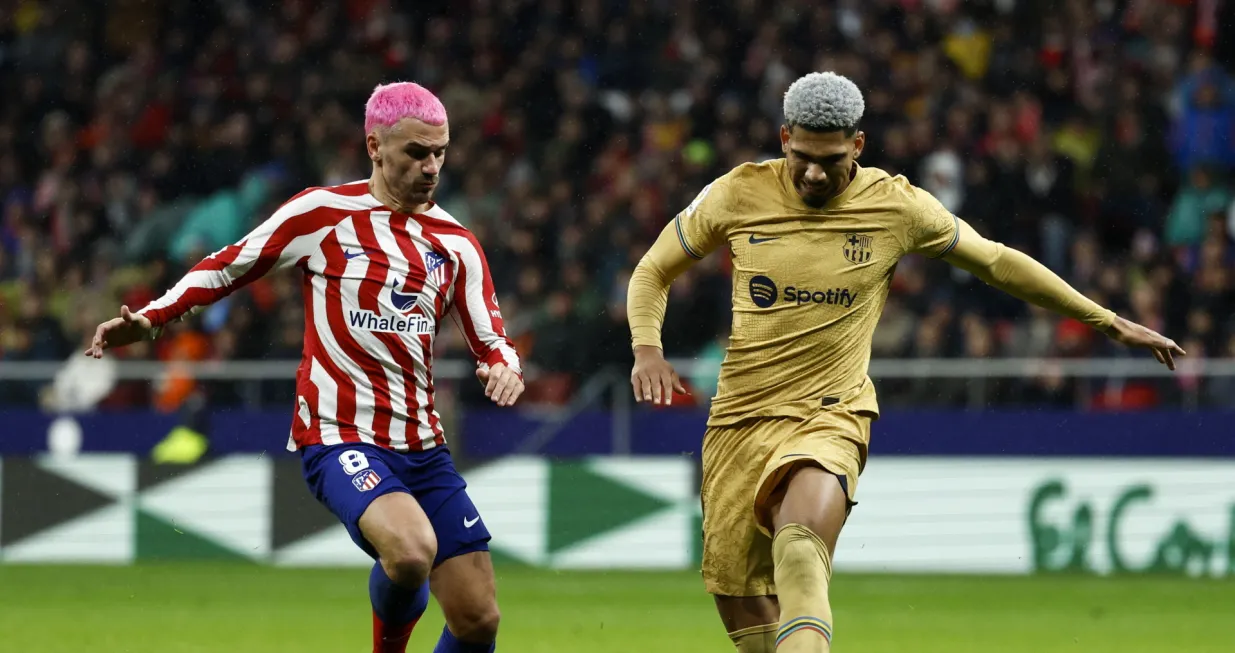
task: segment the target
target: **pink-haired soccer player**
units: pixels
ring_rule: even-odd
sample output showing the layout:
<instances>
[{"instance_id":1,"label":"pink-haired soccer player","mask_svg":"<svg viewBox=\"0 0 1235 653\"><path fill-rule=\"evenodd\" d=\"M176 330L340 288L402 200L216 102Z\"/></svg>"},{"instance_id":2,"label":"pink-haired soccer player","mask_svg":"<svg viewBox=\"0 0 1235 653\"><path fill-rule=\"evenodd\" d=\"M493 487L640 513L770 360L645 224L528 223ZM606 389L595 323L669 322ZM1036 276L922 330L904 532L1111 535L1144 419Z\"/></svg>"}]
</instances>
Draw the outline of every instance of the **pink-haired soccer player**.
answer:
<instances>
[{"instance_id":1,"label":"pink-haired soccer player","mask_svg":"<svg viewBox=\"0 0 1235 653\"><path fill-rule=\"evenodd\" d=\"M485 257L474 236L432 201L449 142L446 110L433 93L411 82L378 86L366 105L366 147L373 166L370 179L334 187L308 189L292 198L244 239L206 258L162 297L134 314L122 306L121 315L99 326L86 356L101 357L104 350L158 337L164 325L220 299L272 270L295 268L302 274L306 318L304 347L288 449L300 452L306 481L316 497L340 519L358 546L375 559L369 584L373 613L373 652L402 653L432 591L448 622L434 651L438 653L493 652L499 618L487 530L451 460L434 402L432 350L440 325L452 312L471 347L488 397L501 406L513 405L523 390L519 359L506 333Z\"/></svg>"}]
</instances>

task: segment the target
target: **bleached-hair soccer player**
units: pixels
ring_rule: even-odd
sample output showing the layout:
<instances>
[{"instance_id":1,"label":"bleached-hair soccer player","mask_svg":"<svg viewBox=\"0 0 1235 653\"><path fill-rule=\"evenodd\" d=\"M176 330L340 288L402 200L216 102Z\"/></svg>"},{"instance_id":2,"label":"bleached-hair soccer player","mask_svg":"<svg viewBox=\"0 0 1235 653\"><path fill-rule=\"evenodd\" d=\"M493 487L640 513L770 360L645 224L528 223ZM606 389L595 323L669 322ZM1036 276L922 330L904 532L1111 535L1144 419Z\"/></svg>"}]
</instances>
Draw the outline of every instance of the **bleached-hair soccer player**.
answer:
<instances>
[{"instance_id":1,"label":"bleached-hair soccer player","mask_svg":"<svg viewBox=\"0 0 1235 653\"><path fill-rule=\"evenodd\" d=\"M435 338L445 318L453 314L471 347L487 396L500 406L513 406L523 389L519 357L506 333L485 256L475 237L432 200L450 141L446 110L438 98L418 84L402 82L377 87L365 105L365 141L373 172L369 179L327 188L310 188L293 197L241 241L205 258L160 299L134 313L122 306L121 315L99 326L86 355L98 358L108 349L158 337L165 324L197 311L270 272L295 268L303 278L305 333L288 449L301 452L305 478L313 494L341 520L357 545L375 559L369 581L375 653L402 653L432 591L448 622L435 649L437 653L493 652L499 617L486 528L452 462L434 402L432 352Z\"/></svg>"},{"instance_id":2,"label":"bleached-hair soccer player","mask_svg":"<svg viewBox=\"0 0 1235 653\"><path fill-rule=\"evenodd\" d=\"M662 351L660 338L670 282L699 259L722 248L733 262L732 332L703 442L703 577L733 642L742 653L828 651L834 632L828 590L837 538L855 501L858 479L866 463L871 424L879 415L874 387L867 375L872 339L898 260L911 253L940 258L1021 299L1077 319L1126 345L1148 349L1174 370L1173 355L1184 353L1175 343L1094 303L1029 256L986 239L907 179L857 164L867 138L859 128L865 102L855 83L834 73L811 73L792 83L784 98L785 123L780 130L784 159L738 166L709 185L666 228L633 273L628 290L628 312L634 350L633 387L637 400L667 404L682 385Z\"/></svg>"}]
</instances>

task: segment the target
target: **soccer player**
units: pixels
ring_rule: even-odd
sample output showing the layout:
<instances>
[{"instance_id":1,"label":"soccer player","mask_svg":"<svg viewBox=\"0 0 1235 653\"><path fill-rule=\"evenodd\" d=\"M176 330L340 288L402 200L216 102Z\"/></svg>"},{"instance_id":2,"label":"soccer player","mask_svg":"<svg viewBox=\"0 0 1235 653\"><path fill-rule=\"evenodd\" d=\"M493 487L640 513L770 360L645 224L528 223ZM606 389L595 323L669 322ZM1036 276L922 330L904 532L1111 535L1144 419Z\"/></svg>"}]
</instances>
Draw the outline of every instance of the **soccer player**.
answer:
<instances>
[{"instance_id":1,"label":"soccer player","mask_svg":"<svg viewBox=\"0 0 1235 653\"><path fill-rule=\"evenodd\" d=\"M444 612L446 622L436 653L493 652L499 618L487 531L452 462L434 403L432 356L435 334L451 312L469 342L487 396L500 407L514 404L523 389L519 358L505 331L485 256L475 237L432 200L449 142L446 110L436 96L413 82L377 86L365 106L365 145L373 166L370 179L328 188L309 188L292 198L242 240L204 259L162 297L135 313L121 306L120 316L100 325L86 354L100 359L104 350L159 336L163 326L222 298L271 271L297 268L303 276L306 345L297 374L297 396L287 449L300 452L306 481L315 496L340 519L357 545L376 560L369 578L374 653L401 653L432 592Z\"/></svg>"},{"instance_id":2,"label":"soccer player","mask_svg":"<svg viewBox=\"0 0 1235 653\"><path fill-rule=\"evenodd\" d=\"M637 267L628 286L628 312L634 351L632 385L637 400L666 405L684 388L663 355L660 337L670 283L695 261L724 246L733 265L732 333L702 447L703 577L736 649L744 653L829 651L833 629L828 590L836 541L851 508L867 456L871 425L879 411L868 369L872 339L898 260L911 253L940 258L1017 297L1081 321L1124 345L1147 348L1173 370L1173 355L1184 353L1175 343L1094 303L1028 256L982 237L928 194L899 177L857 164L867 138L858 128L865 104L860 91L850 80L832 73L811 73L793 83L784 98L785 123L780 130L784 158L737 167L708 185L664 230Z\"/></svg>"}]
</instances>

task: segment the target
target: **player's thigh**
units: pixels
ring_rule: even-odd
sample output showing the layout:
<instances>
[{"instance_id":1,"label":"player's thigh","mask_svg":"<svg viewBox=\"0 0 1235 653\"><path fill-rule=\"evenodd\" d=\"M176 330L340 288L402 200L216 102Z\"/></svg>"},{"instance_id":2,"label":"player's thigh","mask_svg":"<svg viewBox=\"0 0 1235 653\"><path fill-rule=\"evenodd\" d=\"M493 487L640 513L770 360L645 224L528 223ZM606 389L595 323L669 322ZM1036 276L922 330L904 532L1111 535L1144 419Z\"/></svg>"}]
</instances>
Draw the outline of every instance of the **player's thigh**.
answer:
<instances>
[{"instance_id":1,"label":"player's thigh","mask_svg":"<svg viewBox=\"0 0 1235 653\"><path fill-rule=\"evenodd\" d=\"M316 498L340 520L355 543L371 557L397 560L428 555L431 562L436 548L432 528L427 517L397 473L401 463L398 453L365 444L317 445L306 448L302 453L302 467L307 485Z\"/></svg>"},{"instance_id":2,"label":"player's thigh","mask_svg":"<svg viewBox=\"0 0 1235 653\"><path fill-rule=\"evenodd\" d=\"M455 557L477 552L487 552L491 535L478 509L466 491L466 483L455 467L449 452L445 447L437 447L426 451L410 453L405 457L406 465L400 472L402 480L427 515L437 541L437 554L434 561L436 567Z\"/></svg>"},{"instance_id":3,"label":"player's thigh","mask_svg":"<svg viewBox=\"0 0 1235 653\"><path fill-rule=\"evenodd\" d=\"M437 541L429 519L415 499L408 492L391 492L374 499L361 516L358 525L364 539L372 545L384 563L401 564L417 568L417 572L422 574L428 572L437 553Z\"/></svg>"},{"instance_id":4,"label":"player's thigh","mask_svg":"<svg viewBox=\"0 0 1235 653\"><path fill-rule=\"evenodd\" d=\"M430 589L442 610L450 631L460 638L469 641L487 641L495 636L500 616L496 596L496 584L491 558L488 551L473 551L451 557L434 568L429 577Z\"/></svg>"},{"instance_id":5,"label":"player's thigh","mask_svg":"<svg viewBox=\"0 0 1235 653\"><path fill-rule=\"evenodd\" d=\"M784 420L753 420L742 425L709 428L704 438L702 478L700 492L703 521L702 574L707 591L715 596L736 597L757 597L775 594L770 537L757 528L753 501L758 479L773 448L777 430L782 429Z\"/></svg>"},{"instance_id":6,"label":"player's thigh","mask_svg":"<svg viewBox=\"0 0 1235 653\"><path fill-rule=\"evenodd\" d=\"M865 463L870 420L867 415L840 409L831 411L824 411L806 422L779 446L764 470L755 499L756 511L761 529L772 534L786 523L799 523L809 528L823 539L833 552L840 531L855 501L858 478Z\"/></svg>"}]
</instances>

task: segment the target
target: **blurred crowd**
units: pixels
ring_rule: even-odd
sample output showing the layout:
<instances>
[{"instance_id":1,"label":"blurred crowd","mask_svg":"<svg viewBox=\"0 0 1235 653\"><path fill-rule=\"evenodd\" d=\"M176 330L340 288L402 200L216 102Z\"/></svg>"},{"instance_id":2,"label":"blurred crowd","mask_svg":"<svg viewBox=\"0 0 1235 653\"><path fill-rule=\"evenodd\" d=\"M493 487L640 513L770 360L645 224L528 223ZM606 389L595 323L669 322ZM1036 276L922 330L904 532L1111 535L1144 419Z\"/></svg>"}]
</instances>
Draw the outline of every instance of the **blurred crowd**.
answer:
<instances>
[{"instance_id":1,"label":"blurred crowd","mask_svg":"<svg viewBox=\"0 0 1235 653\"><path fill-rule=\"evenodd\" d=\"M1193 358L1234 357L1235 99L1232 4L1205 0L808 0L699 2L683 0L478 0L450 3L394 3L387 0L187 0L86 2L25 0L0 5L0 361L61 361L77 353L99 321L157 297L197 260L242 236L295 191L368 177L362 130L364 101L377 83L410 78L438 92L450 112L452 143L437 200L478 235L489 257L508 325L529 365L554 382L540 390L550 399L606 366L630 363L624 304L628 274L659 231L706 183L740 162L779 157L780 98L793 79L812 70L833 70L853 78L867 95L865 164L907 176L987 235L1030 253L1088 294L1128 317L1175 337ZM874 346L878 357L1108 357L1128 355L1080 325L1027 307L942 264L911 258L900 264ZM303 315L297 279L279 274L257 282L162 338L115 354L123 358L178 360L299 358ZM724 256L712 256L674 283L665 331L668 355L714 363L722 353L729 320L730 275ZM190 375L148 387L119 384L103 403L151 402L171 410L197 391ZM1043 377L1020 387L994 387L987 400L1075 404L1078 390L1067 379ZM890 394L924 402L959 403L945 384L888 384ZM0 401L35 402L38 388L0 381ZM1218 384L1190 392L1208 403L1232 402L1231 388ZM467 351L453 330L443 330L441 355L462 358ZM1121 390L1116 402L1163 402L1161 385L1142 396Z\"/></svg>"}]
</instances>

